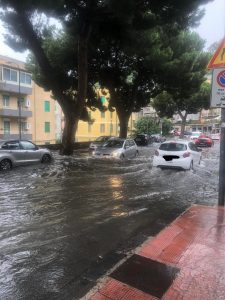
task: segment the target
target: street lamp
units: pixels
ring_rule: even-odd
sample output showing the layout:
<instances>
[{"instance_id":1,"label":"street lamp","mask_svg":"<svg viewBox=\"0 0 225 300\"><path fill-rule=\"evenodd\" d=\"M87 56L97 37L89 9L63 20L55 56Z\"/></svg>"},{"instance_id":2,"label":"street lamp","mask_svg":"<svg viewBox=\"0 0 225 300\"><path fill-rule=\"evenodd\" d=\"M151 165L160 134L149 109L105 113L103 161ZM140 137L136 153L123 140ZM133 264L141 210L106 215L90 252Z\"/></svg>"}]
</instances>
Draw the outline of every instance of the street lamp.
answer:
<instances>
[{"instance_id":1,"label":"street lamp","mask_svg":"<svg viewBox=\"0 0 225 300\"><path fill-rule=\"evenodd\" d=\"M19 94L18 103L19 119L19 140L21 140L22 132L21 112L21 96L20 81L20 69L18 69L19 73Z\"/></svg>"},{"instance_id":2,"label":"street lamp","mask_svg":"<svg viewBox=\"0 0 225 300\"><path fill-rule=\"evenodd\" d=\"M21 96L21 82L20 69L20 65L10 61L7 61L6 63L13 66L16 66L17 70L18 68L19 76L18 80L19 82L19 96L17 101L18 109L18 113L19 121L18 119L19 127L19 140L21 140L22 136L22 120L21 109L22 111L21 103L22 105Z\"/></svg>"}]
</instances>

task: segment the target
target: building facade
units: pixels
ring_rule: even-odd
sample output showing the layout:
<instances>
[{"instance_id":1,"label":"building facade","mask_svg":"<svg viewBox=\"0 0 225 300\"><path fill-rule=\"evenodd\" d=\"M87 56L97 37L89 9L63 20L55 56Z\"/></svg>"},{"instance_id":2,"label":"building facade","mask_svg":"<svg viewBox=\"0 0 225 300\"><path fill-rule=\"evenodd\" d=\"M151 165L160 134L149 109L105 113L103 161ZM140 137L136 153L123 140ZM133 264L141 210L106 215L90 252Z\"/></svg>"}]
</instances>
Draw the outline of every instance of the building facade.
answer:
<instances>
[{"instance_id":1,"label":"building facade","mask_svg":"<svg viewBox=\"0 0 225 300\"><path fill-rule=\"evenodd\" d=\"M79 121L78 128L76 135L76 141L80 142L85 141L92 141L96 139L97 137L102 136L119 136L120 127L119 122L116 111L111 112L109 111L102 112L98 110L94 110L96 111L89 111L89 114L93 122L89 123L81 121ZM133 132L135 123L136 115L132 114L129 121L128 126L128 135L131 135Z\"/></svg>"},{"instance_id":2,"label":"building facade","mask_svg":"<svg viewBox=\"0 0 225 300\"><path fill-rule=\"evenodd\" d=\"M61 126L59 126L61 116L61 112L56 101L51 98L51 93L44 90L32 81L31 73L27 72L24 63L4 56L0 56L0 139L17 139L19 138L31 140L38 144L56 143L57 139L61 139Z\"/></svg>"}]
</instances>

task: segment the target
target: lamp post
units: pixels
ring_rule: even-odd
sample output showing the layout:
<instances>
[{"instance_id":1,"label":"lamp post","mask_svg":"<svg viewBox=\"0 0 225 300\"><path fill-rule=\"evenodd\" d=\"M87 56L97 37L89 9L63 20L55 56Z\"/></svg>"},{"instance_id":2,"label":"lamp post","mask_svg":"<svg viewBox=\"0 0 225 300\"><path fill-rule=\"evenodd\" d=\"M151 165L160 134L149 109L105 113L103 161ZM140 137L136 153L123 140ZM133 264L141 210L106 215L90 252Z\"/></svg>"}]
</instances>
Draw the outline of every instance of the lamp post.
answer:
<instances>
[{"instance_id":1,"label":"lamp post","mask_svg":"<svg viewBox=\"0 0 225 300\"><path fill-rule=\"evenodd\" d=\"M18 69L19 73L19 93L18 104L19 120L19 140L21 140L22 134L21 114L21 96L20 81L20 69Z\"/></svg>"}]
</instances>

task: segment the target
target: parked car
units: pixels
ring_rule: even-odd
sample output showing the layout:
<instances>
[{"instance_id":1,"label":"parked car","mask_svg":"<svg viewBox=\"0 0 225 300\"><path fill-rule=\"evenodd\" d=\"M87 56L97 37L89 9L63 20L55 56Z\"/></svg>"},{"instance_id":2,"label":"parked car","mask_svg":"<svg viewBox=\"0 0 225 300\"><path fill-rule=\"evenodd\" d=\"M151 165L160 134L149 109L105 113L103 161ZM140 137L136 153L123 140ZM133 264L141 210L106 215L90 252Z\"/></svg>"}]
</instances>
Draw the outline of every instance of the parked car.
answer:
<instances>
[{"instance_id":1,"label":"parked car","mask_svg":"<svg viewBox=\"0 0 225 300\"><path fill-rule=\"evenodd\" d=\"M220 140L220 133L213 133L215 134L211 134L211 139L214 140Z\"/></svg>"},{"instance_id":2,"label":"parked car","mask_svg":"<svg viewBox=\"0 0 225 300\"><path fill-rule=\"evenodd\" d=\"M152 134L150 137L150 141L153 142L160 143L165 141L167 139L165 137L160 134Z\"/></svg>"},{"instance_id":3,"label":"parked car","mask_svg":"<svg viewBox=\"0 0 225 300\"><path fill-rule=\"evenodd\" d=\"M192 142L191 141L177 140L170 140L172 141L167 141L163 143L159 146L158 150L156 150L153 160L153 166L163 168L163 167L172 168L178 168L182 169L187 170L193 169L194 164L199 164L201 160L201 149L198 149L196 145Z\"/></svg>"},{"instance_id":4,"label":"parked car","mask_svg":"<svg viewBox=\"0 0 225 300\"><path fill-rule=\"evenodd\" d=\"M190 137L191 140L194 141L203 133L199 131L193 131Z\"/></svg>"},{"instance_id":5,"label":"parked car","mask_svg":"<svg viewBox=\"0 0 225 300\"><path fill-rule=\"evenodd\" d=\"M136 139L134 139L137 145L141 146L145 146L149 144L150 140L150 138L148 134L139 134L134 138Z\"/></svg>"},{"instance_id":6,"label":"parked car","mask_svg":"<svg viewBox=\"0 0 225 300\"><path fill-rule=\"evenodd\" d=\"M94 141L90 143L89 148L90 150L94 150L101 146L111 138L113 136L101 136L99 137Z\"/></svg>"},{"instance_id":7,"label":"parked car","mask_svg":"<svg viewBox=\"0 0 225 300\"><path fill-rule=\"evenodd\" d=\"M191 131L184 131L184 138L190 139L189 138L191 137L192 133Z\"/></svg>"},{"instance_id":8,"label":"parked car","mask_svg":"<svg viewBox=\"0 0 225 300\"><path fill-rule=\"evenodd\" d=\"M196 146L199 147L211 147L215 144L214 143L211 137L210 137L206 135L203 134L199 136L195 141Z\"/></svg>"},{"instance_id":9,"label":"parked car","mask_svg":"<svg viewBox=\"0 0 225 300\"><path fill-rule=\"evenodd\" d=\"M52 161L52 156L51 152L47 149L41 148L29 141L25 140L9 140L7 141L0 141L0 170L8 170L15 166L25 164L36 162L48 163Z\"/></svg>"},{"instance_id":10,"label":"parked car","mask_svg":"<svg viewBox=\"0 0 225 300\"><path fill-rule=\"evenodd\" d=\"M136 144L134 140L132 139L111 138L103 145L104 146L99 147L94 151L93 152L93 156L97 157L106 158L116 158L123 159L127 158L136 157L138 154L138 149Z\"/></svg>"}]
</instances>

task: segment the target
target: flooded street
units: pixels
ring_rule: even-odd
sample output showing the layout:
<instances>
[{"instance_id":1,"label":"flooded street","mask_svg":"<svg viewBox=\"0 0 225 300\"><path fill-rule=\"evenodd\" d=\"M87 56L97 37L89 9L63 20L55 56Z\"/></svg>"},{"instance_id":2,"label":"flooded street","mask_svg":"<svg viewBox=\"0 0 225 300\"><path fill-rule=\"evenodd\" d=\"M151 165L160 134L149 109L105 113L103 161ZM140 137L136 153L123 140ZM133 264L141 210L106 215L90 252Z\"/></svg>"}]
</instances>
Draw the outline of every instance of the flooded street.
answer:
<instances>
[{"instance_id":1,"label":"flooded street","mask_svg":"<svg viewBox=\"0 0 225 300\"><path fill-rule=\"evenodd\" d=\"M194 166L195 171L187 171L163 170L152 168L152 159L156 145L141 148L139 157L126 161L119 161L95 159L86 153L75 153L73 157L61 157L54 152L55 161L49 165L35 165L16 168L9 172L0 172L0 300L26 300L79 299L95 284L96 280L125 255L129 251L141 243L148 237L156 234L188 207L193 204L216 205L218 196L219 146L217 141L212 149L203 149L201 165Z\"/></svg>"}]
</instances>

